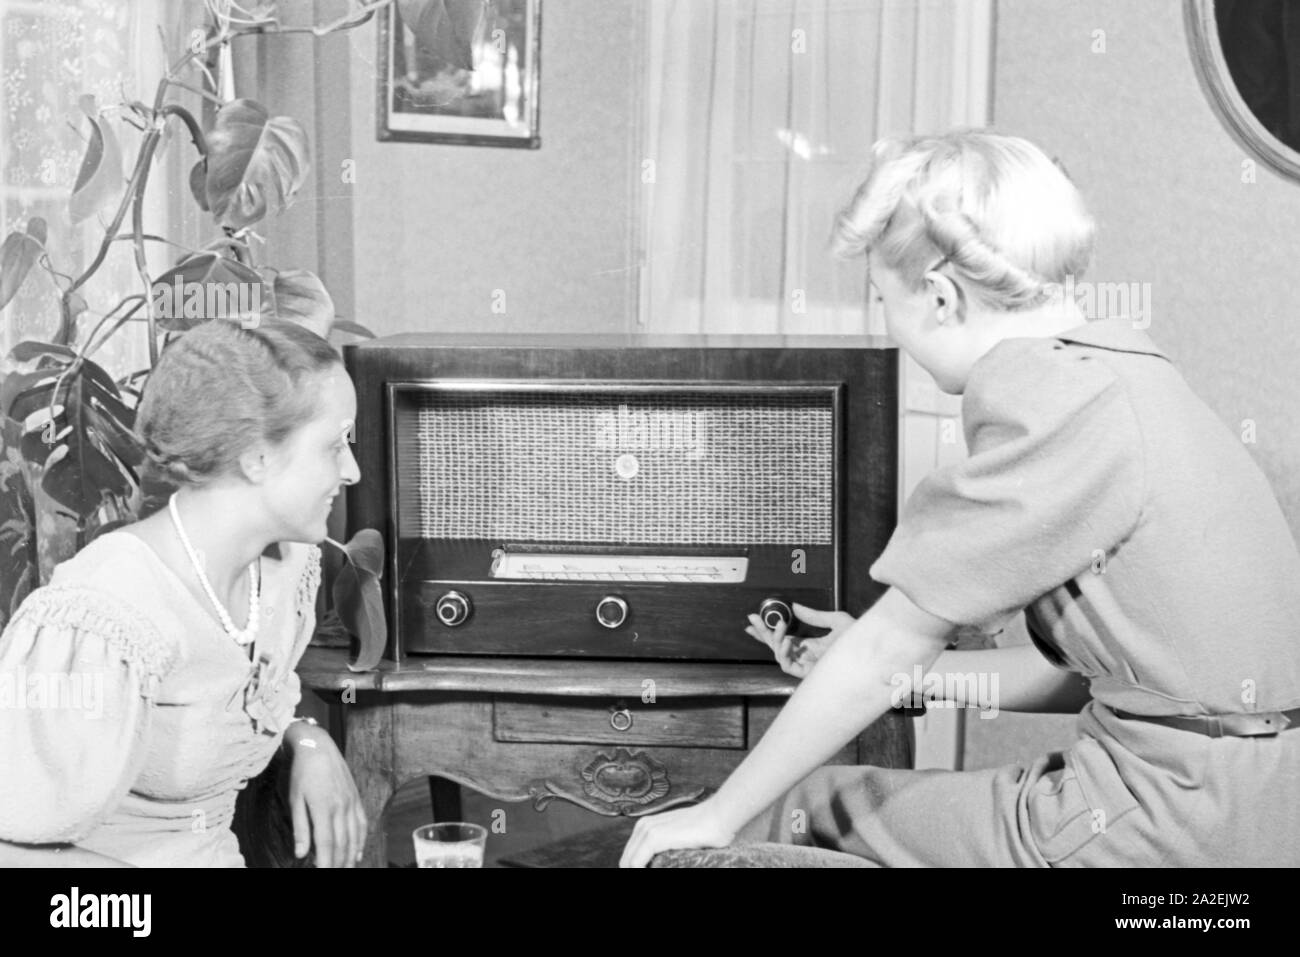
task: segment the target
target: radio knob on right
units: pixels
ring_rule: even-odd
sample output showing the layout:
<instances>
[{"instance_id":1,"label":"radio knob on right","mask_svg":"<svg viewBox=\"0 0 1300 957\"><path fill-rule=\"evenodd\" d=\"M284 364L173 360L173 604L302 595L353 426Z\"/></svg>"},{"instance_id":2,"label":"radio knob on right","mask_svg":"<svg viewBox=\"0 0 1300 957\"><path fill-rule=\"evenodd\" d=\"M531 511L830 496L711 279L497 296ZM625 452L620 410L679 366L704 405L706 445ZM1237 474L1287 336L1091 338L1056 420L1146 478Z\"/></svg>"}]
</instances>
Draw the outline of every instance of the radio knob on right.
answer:
<instances>
[{"instance_id":1,"label":"radio knob on right","mask_svg":"<svg viewBox=\"0 0 1300 957\"><path fill-rule=\"evenodd\" d=\"M770 630L775 630L778 626L783 624L788 627L793 620L793 613L790 605L781 599L769 598L764 600L760 606L759 613L760 621Z\"/></svg>"}]
</instances>

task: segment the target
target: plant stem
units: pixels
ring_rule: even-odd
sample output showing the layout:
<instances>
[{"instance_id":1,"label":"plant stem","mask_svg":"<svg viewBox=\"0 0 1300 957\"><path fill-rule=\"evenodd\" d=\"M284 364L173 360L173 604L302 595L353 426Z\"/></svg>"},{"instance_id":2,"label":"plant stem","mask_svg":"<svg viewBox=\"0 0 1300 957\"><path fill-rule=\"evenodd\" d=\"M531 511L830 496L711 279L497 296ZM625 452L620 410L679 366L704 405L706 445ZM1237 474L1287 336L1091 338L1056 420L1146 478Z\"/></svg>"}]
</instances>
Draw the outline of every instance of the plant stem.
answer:
<instances>
[{"instance_id":1,"label":"plant stem","mask_svg":"<svg viewBox=\"0 0 1300 957\"><path fill-rule=\"evenodd\" d=\"M204 252L212 251L220 247L230 247L234 252L236 260L240 261L240 252L247 250L248 244L239 239L229 235L225 235L210 242L203 247Z\"/></svg>"},{"instance_id":2,"label":"plant stem","mask_svg":"<svg viewBox=\"0 0 1300 957\"><path fill-rule=\"evenodd\" d=\"M135 307L128 311L101 341L100 346L122 324L134 315L144 304L144 295L135 294L125 298L104 315L92 330L81 353L82 358L87 358L99 347L93 344L96 336L105 323L113 319L118 311L132 302L136 302Z\"/></svg>"},{"instance_id":3,"label":"plant stem","mask_svg":"<svg viewBox=\"0 0 1300 957\"><path fill-rule=\"evenodd\" d=\"M70 346L75 338L74 320L71 314L70 295L87 282L102 265L126 214L128 207L135 195L142 179L147 176L148 167L158 136L157 131L152 131L144 138L137 161L116 213L92 262L61 295L62 325L55 340L57 344Z\"/></svg>"},{"instance_id":4,"label":"plant stem","mask_svg":"<svg viewBox=\"0 0 1300 957\"><path fill-rule=\"evenodd\" d=\"M122 325L133 319L140 310L145 304L141 302L118 318L111 328L107 331L93 347L86 350L85 355L87 358L103 346Z\"/></svg>"},{"instance_id":5,"label":"plant stem","mask_svg":"<svg viewBox=\"0 0 1300 957\"><path fill-rule=\"evenodd\" d=\"M182 250L191 255L196 255L199 251L185 245L166 238L166 237L146 233L142 237L143 241L161 243L175 247ZM134 235L128 232L119 234L113 238L113 242L134 242L135 238Z\"/></svg>"},{"instance_id":6,"label":"plant stem","mask_svg":"<svg viewBox=\"0 0 1300 957\"><path fill-rule=\"evenodd\" d=\"M225 239L233 254L235 261L251 268L253 265L251 244L245 242L234 235L238 231L229 227L225 227L227 234Z\"/></svg>"},{"instance_id":7,"label":"plant stem","mask_svg":"<svg viewBox=\"0 0 1300 957\"><path fill-rule=\"evenodd\" d=\"M391 5L394 0L377 0L372 3L364 3L355 10L326 23L320 25L296 27L282 27L276 20L261 25L261 32L269 34L284 34L307 33L320 37L359 25L359 20Z\"/></svg>"},{"instance_id":8,"label":"plant stem","mask_svg":"<svg viewBox=\"0 0 1300 957\"><path fill-rule=\"evenodd\" d=\"M172 86L188 91L216 104L219 108L225 105L221 98L210 92L175 79L167 80Z\"/></svg>"},{"instance_id":9,"label":"plant stem","mask_svg":"<svg viewBox=\"0 0 1300 957\"><path fill-rule=\"evenodd\" d=\"M156 338L156 320L154 300L152 293L152 281L149 275L144 238L143 217L144 197L150 169L147 164L142 174L134 196L132 212L132 230L134 241L135 265L145 291L148 320L148 342L151 367L157 363L158 349ZM146 135L146 141L142 149L142 155L146 154L151 157L160 136L156 128Z\"/></svg>"},{"instance_id":10,"label":"plant stem","mask_svg":"<svg viewBox=\"0 0 1300 957\"><path fill-rule=\"evenodd\" d=\"M167 104L161 111L164 116L175 116L181 119L186 126L191 136L193 144L202 158L207 156L208 150L205 136L200 126L192 114L183 107L175 104ZM213 97L216 102L221 103L220 98ZM176 85L176 81L165 81Z\"/></svg>"}]
</instances>

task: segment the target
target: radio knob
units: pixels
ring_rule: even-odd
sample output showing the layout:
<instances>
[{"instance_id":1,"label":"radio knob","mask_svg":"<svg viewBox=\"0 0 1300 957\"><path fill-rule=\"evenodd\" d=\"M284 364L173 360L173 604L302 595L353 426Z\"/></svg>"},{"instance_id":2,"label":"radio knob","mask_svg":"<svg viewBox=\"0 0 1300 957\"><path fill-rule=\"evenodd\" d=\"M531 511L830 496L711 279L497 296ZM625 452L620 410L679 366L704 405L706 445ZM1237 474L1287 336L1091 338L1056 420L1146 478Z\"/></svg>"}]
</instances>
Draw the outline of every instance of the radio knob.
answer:
<instances>
[{"instance_id":1,"label":"radio knob","mask_svg":"<svg viewBox=\"0 0 1300 957\"><path fill-rule=\"evenodd\" d=\"M598 602L595 613L597 621L601 626L610 629L615 629L624 624L627 619L629 610L627 603L622 598L615 596L606 596Z\"/></svg>"},{"instance_id":2,"label":"radio knob","mask_svg":"<svg viewBox=\"0 0 1300 957\"><path fill-rule=\"evenodd\" d=\"M794 618L790 605L783 600L772 598L768 598L762 602L759 611L759 618L768 629L775 630L778 626L783 624L788 627Z\"/></svg>"},{"instance_id":3,"label":"radio knob","mask_svg":"<svg viewBox=\"0 0 1300 957\"><path fill-rule=\"evenodd\" d=\"M472 605L469 598L461 592L452 590L439 597L435 607L435 611L438 618L443 624L449 627L456 627L462 624L469 618L472 611Z\"/></svg>"}]
</instances>

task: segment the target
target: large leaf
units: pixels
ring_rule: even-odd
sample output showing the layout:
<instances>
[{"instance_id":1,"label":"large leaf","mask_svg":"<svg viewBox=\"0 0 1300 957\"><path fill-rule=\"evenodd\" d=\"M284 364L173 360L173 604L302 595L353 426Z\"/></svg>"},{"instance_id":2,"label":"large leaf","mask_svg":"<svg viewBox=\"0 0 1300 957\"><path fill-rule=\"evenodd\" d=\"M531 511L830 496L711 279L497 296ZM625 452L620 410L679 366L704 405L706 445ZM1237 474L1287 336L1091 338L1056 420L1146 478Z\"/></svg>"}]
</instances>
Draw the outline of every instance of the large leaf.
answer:
<instances>
[{"instance_id":1,"label":"large leaf","mask_svg":"<svg viewBox=\"0 0 1300 957\"><path fill-rule=\"evenodd\" d=\"M221 318L251 322L257 319L267 298L265 284L257 271L217 252L203 252L189 256L154 280L151 293L159 326L169 332L184 332L210 319ZM246 316L241 306L248 305L252 311Z\"/></svg>"},{"instance_id":2,"label":"large leaf","mask_svg":"<svg viewBox=\"0 0 1300 957\"><path fill-rule=\"evenodd\" d=\"M63 376L72 363L58 352L59 347L54 347L40 354L36 369L29 371L12 373L0 385L0 412L21 423L43 407L51 405L52 391L58 379ZM95 399L124 421L130 421L133 414L122 402L119 387L101 366L87 359L78 366L78 374L85 377L88 385L95 388ZM27 345L22 354L30 355L37 343L23 343L14 352ZM60 389L60 403L66 394Z\"/></svg>"},{"instance_id":3,"label":"large leaf","mask_svg":"<svg viewBox=\"0 0 1300 957\"><path fill-rule=\"evenodd\" d=\"M16 231L9 234L0 246L0 309L4 308L19 290L31 269L38 261L43 252L43 245L30 232L20 232Z\"/></svg>"},{"instance_id":4,"label":"large leaf","mask_svg":"<svg viewBox=\"0 0 1300 957\"><path fill-rule=\"evenodd\" d=\"M84 94L78 102L90 121L91 134L70 201L69 211L72 223L76 224L88 218L115 199L124 187L122 159L118 142L110 124L98 115L94 96Z\"/></svg>"},{"instance_id":5,"label":"large leaf","mask_svg":"<svg viewBox=\"0 0 1300 957\"><path fill-rule=\"evenodd\" d=\"M30 372L8 375L0 391L6 414L23 423L22 451L24 459L43 468L42 488L54 499L85 522L100 506L106 493L129 496L138 480L137 470L144 457L133 432L134 412L126 406L109 374L92 361L68 362L53 357L56 363Z\"/></svg>"},{"instance_id":6,"label":"large leaf","mask_svg":"<svg viewBox=\"0 0 1300 957\"><path fill-rule=\"evenodd\" d=\"M262 301L262 317L268 319L280 319L296 323L324 338L328 337L335 318L334 302L321 280L312 272L305 270L278 271L266 268L262 272L267 294Z\"/></svg>"},{"instance_id":7,"label":"large leaf","mask_svg":"<svg viewBox=\"0 0 1300 957\"><path fill-rule=\"evenodd\" d=\"M89 524L90 517L102 506L104 496L110 494L129 496L133 487L132 482L116 463L85 439L85 434L75 430L54 449L44 466L42 488L53 500L64 506L76 515L80 524Z\"/></svg>"},{"instance_id":8,"label":"large leaf","mask_svg":"<svg viewBox=\"0 0 1300 957\"><path fill-rule=\"evenodd\" d=\"M138 479L139 471L144 461L145 453L130 424L134 422L134 414L130 413L125 419L97 400L83 410L86 424L101 439L104 446L115 455L119 462L131 471L133 478Z\"/></svg>"},{"instance_id":9,"label":"large leaf","mask_svg":"<svg viewBox=\"0 0 1300 957\"><path fill-rule=\"evenodd\" d=\"M31 340L27 340L16 345L10 352L10 357L19 363L26 363L43 356L53 356L61 360L70 361L76 357L76 352L69 347L57 344Z\"/></svg>"},{"instance_id":10,"label":"large leaf","mask_svg":"<svg viewBox=\"0 0 1300 957\"><path fill-rule=\"evenodd\" d=\"M189 177L189 186L192 194L201 210L210 211L206 189L207 167L206 159L200 158L191 169Z\"/></svg>"},{"instance_id":11,"label":"large leaf","mask_svg":"<svg viewBox=\"0 0 1300 957\"><path fill-rule=\"evenodd\" d=\"M209 150L206 163L205 192L208 206L221 226L239 229L262 220L271 211L279 212L289 204L303 184L310 167L306 133L297 121L285 116L271 117L261 104L247 99L238 99L226 104L218 111L207 140Z\"/></svg>"},{"instance_id":12,"label":"large leaf","mask_svg":"<svg viewBox=\"0 0 1300 957\"><path fill-rule=\"evenodd\" d=\"M50 393L62 372L62 367L43 366L35 370L9 373L0 384L0 411L21 424L41 407L49 405Z\"/></svg>"},{"instance_id":13,"label":"large leaf","mask_svg":"<svg viewBox=\"0 0 1300 957\"><path fill-rule=\"evenodd\" d=\"M359 639L360 645L357 660L348 666L353 671L372 671L381 660L388 636L387 622L379 582L382 576L384 557L384 544L381 534L373 529L362 529L343 547L344 563L335 579L333 590L334 607L346 628Z\"/></svg>"}]
</instances>

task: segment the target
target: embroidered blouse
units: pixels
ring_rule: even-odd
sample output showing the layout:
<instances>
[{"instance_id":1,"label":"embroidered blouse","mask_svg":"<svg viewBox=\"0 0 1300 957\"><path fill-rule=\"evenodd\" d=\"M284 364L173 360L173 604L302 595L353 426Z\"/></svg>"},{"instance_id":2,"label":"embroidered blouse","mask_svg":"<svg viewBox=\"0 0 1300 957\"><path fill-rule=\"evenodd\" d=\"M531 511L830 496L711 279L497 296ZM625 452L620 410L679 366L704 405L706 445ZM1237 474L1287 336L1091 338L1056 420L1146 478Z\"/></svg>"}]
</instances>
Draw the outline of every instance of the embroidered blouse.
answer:
<instances>
[{"instance_id":1,"label":"embroidered blouse","mask_svg":"<svg viewBox=\"0 0 1300 957\"><path fill-rule=\"evenodd\" d=\"M262 557L261 624L251 654L231 640L212 613L143 539L124 529L103 535L56 569L49 584L28 596L0 638L0 840L29 844L70 843L141 866L244 866L231 826L237 792L268 765L301 698L295 668L312 635L320 573L319 547L281 542L279 558Z\"/></svg>"}]
</instances>

